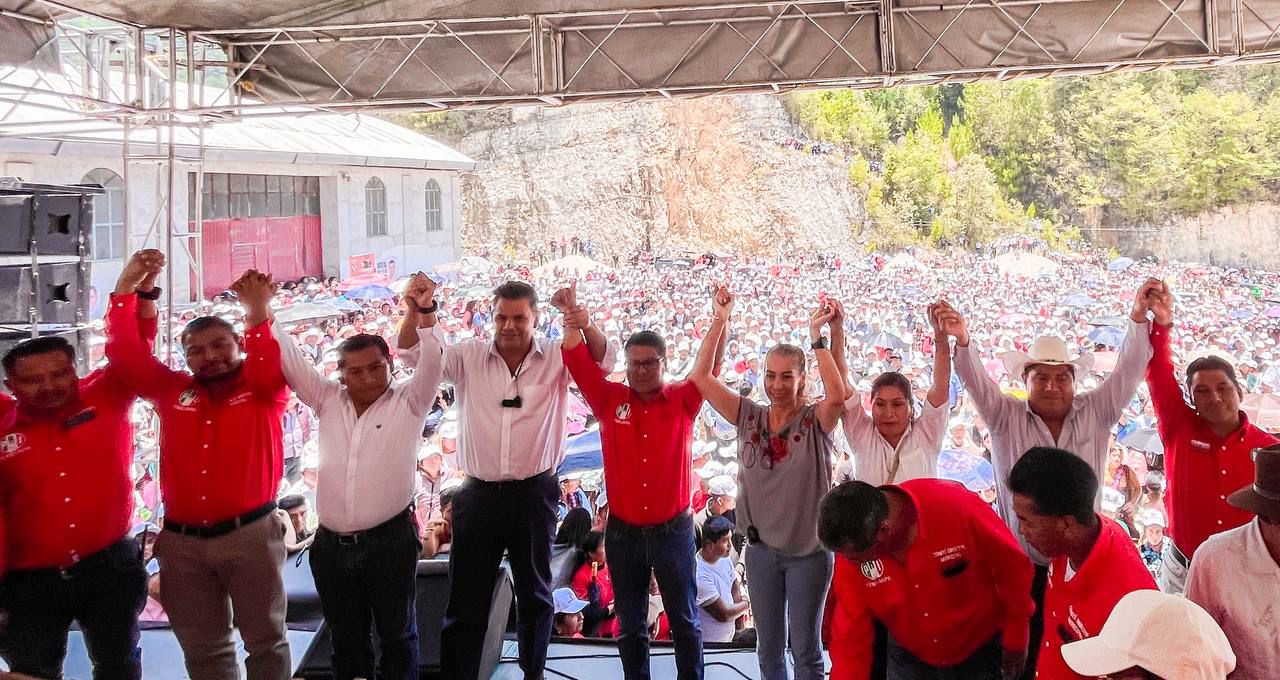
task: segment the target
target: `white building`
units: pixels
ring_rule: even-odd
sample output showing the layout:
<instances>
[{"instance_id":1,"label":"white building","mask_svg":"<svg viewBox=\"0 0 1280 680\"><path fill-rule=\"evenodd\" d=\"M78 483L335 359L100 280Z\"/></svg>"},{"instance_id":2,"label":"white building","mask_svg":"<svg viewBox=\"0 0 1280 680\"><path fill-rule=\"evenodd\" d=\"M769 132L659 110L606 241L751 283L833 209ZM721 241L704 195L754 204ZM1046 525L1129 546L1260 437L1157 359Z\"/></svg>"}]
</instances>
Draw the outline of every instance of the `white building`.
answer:
<instances>
[{"instance_id":1,"label":"white building","mask_svg":"<svg viewBox=\"0 0 1280 680\"><path fill-rule=\"evenodd\" d=\"M204 130L202 225L195 220L198 137L194 128L175 128L179 174L174 193L176 243L170 256L175 301L190 301L218 293L247 267L273 272L279 281L308 276L349 277L351 259L372 261L391 278L459 258L461 238L460 173L475 169L475 161L425 136L383 120L363 115L322 114L218 123ZM119 125L92 121L18 136L0 136L0 174L40 183L100 183L108 190L95 203L92 279L96 290L104 293L112 288L127 255L142 247L165 247L167 171L161 163L135 159L128 162L129 205L125 207L123 133ZM139 130L130 136L130 154L135 157L153 148L154 130ZM49 111L20 106L14 117L48 122ZM100 313L102 294L90 294L97 303L94 316ZM198 290L197 266L203 275L203 291Z\"/></svg>"}]
</instances>

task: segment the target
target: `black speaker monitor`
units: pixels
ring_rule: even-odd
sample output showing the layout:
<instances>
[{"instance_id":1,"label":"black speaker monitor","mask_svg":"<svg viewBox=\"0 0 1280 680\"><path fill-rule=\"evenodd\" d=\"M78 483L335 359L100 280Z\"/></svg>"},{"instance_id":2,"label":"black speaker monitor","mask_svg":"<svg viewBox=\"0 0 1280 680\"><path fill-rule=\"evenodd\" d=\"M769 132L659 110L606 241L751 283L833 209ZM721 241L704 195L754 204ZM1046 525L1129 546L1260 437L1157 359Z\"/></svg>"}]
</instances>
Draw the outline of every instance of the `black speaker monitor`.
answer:
<instances>
[{"instance_id":1,"label":"black speaker monitor","mask_svg":"<svg viewBox=\"0 0 1280 680\"><path fill-rule=\"evenodd\" d=\"M63 263L59 264L42 264L34 269L29 265L0 266L0 323L29 323L31 319L31 308L35 308L38 324L74 324L86 321L80 313L88 309L88 288L87 271L82 271L80 263Z\"/></svg>"},{"instance_id":2,"label":"black speaker monitor","mask_svg":"<svg viewBox=\"0 0 1280 680\"><path fill-rule=\"evenodd\" d=\"M41 256L79 257L82 236L87 244L93 221L92 194L52 193L41 193L37 191L0 190L0 254L17 255L31 254L33 241L35 253Z\"/></svg>"}]
</instances>

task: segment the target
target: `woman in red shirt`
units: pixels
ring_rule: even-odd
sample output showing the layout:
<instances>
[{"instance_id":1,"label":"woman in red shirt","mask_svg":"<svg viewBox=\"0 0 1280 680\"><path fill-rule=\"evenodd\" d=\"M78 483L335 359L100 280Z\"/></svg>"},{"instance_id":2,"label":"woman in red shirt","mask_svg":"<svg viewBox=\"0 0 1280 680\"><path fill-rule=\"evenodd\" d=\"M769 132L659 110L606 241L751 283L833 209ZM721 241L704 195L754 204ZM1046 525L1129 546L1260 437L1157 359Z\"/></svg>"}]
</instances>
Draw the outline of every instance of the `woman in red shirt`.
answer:
<instances>
[{"instance_id":1,"label":"woman in red shirt","mask_svg":"<svg viewBox=\"0 0 1280 680\"><path fill-rule=\"evenodd\" d=\"M585 621L583 629L588 636L603 637L615 637L614 593L606 558L604 534L598 531L592 531L585 538L576 557L571 587L576 597L588 601L589 605L583 612Z\"/></svg>"}]
</instances>

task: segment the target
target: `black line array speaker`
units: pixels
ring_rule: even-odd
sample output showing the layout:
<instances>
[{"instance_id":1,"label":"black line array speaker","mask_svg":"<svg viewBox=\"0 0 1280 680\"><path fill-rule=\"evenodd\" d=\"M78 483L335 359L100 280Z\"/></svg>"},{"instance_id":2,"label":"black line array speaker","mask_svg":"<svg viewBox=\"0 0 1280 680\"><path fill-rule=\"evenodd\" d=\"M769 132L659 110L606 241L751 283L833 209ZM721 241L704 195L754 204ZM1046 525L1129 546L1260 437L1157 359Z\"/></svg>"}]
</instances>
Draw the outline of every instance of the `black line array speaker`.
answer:
<instances>
[{"instance_id":1,"label":"black line array speaker","mask_svg":"<svg viewBox=\"0 0 1280 680\"><path fill-rule=\"evenodd\" d=\"M46 256L79 257L82 237L87 237L93 226L93 194L76 187L54 187L50 185L22 185L9 189L0 189L0 234L0 254L13 255L31 255L34 241L36 254Z\"/></svg>"},{"instance_id":2,"label":"black line array speaker","mask_svg":"<svg viewBox=\"0 0 1280 680\"><path fill-rule=\"evenodd\" d=\"M441 633L449 592L448 562L439 560L419 561L417 579L417 620L420 650L419 677L426 679L441 678ZM499 662L504 636L514 597L509 573L505 567L499 569L494 588L480 669L480 678L491 677ZM326 626L321 624L294 676L308 680L329 680L333 677L331 662L331 636ZM375 655L379 655L376 630L373 636Z\"/></svg>"},{"instance_id":3,"label":"black line array speaker","mask_svg":"<svg viewBox=\"0 0 1280 680\"><path fill-rule=\"evenodd\" d=\"M38 323L70 325L88 321L84 317L88 307L88 296L90 284L87 267L83 267L79 262L53 264L0 266L0 320L5 323L30 323L33 309Z\"/></svg>"},{"instance_id":4,"label":"black line array speaker","mask_svg":"<svg viewBox=\"0 0 1280 680\"><path fill-rule=\"evenodd\" d=\"M84 328L88 321L90 278L89 250L91 245L94 214L93 198L104 190L97 185L58 185L29 183L6 177L0 179L0 349L6 351L21 340L35 336L59 335L77 345L82 375L88 367L89 334Z\"/></svg>"}]
</instances>

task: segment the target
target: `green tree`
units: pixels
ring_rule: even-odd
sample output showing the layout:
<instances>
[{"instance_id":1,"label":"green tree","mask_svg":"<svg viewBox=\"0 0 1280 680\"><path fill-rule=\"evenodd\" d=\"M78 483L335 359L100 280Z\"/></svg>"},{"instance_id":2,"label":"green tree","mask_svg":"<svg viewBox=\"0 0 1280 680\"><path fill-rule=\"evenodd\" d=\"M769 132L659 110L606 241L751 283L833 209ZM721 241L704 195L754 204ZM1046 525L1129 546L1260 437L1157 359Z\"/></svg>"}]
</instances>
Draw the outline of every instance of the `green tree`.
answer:
<instances>
[{"instance_id":1,"label":"green tree","mask_svg":"<svg viewBox=\"0 0 1280 680\"><path fill-rule=\"evenodd\" d=\"M1218 95L1206 90L1199 90L1182 101L1175 138L1176 153L1185 178L1184 186L1174 197L1174 204L1183 211L1199 211L1253 198L1267 180L1275 176L1275 148L1269 146L1267 125L1247 94L1236 92Z\"/></svg>"}]
</instances>

